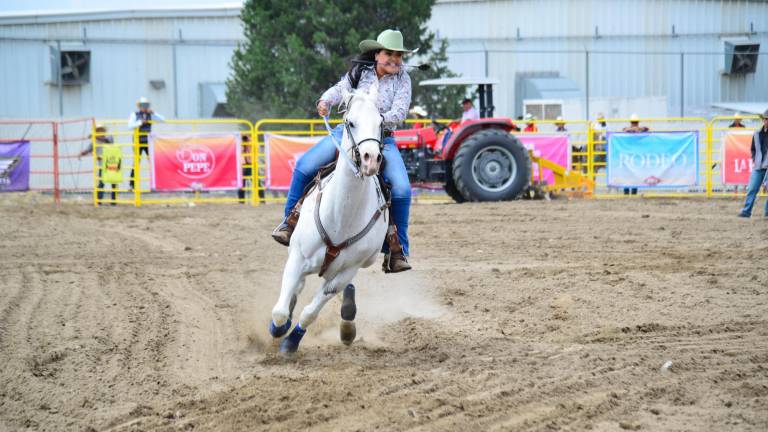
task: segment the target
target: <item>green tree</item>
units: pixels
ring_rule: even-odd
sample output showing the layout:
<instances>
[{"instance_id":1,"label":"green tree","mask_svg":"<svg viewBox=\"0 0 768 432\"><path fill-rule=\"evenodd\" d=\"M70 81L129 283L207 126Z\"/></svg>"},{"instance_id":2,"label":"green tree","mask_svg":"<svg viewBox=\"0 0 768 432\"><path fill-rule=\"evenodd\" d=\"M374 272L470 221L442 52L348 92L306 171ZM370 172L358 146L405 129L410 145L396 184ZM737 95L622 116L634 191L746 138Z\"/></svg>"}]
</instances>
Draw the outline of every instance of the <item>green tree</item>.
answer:
<instances>
[{"instance_id":1,"label":"green tree","mask_svg":"<svg viewBox=\"0 0 768 432\"><path fill-rule=\"evenodd\" d=\"M350 58L359 53L358 44L362 39L375 39L379 32L387 28L396 28L404 33L406 47L420 47L421 58L432 62L432 71L412 71L411 76L414 86L413 104L423 105L438 117L455 116L460 109L458 103L465 89L452 88L447 90L430 87L418 87L418 81L429 78L452 75L446 66L447 58L445 40L433 51L434 35L425 28L435 0L392 0L387 3L370 0L337 0L332 2L316 0L247 0L241 14L246 40L236 49L231 62L233 72L227 83L228 110L236 116L253 119L267 117L316 117L314 103L323 91L338 81L348 68ZM406 61L416 61L407 57Z\"/></svg>"}]
</instances>

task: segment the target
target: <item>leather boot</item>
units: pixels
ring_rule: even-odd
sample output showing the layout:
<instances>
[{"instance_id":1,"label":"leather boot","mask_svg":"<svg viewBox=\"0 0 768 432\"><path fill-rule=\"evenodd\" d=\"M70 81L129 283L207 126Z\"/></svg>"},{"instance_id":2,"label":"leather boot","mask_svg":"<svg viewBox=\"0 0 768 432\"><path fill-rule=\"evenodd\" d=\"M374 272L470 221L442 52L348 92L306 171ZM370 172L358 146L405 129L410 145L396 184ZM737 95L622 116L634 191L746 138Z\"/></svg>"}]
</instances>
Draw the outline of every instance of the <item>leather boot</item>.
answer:
<instances>
[{"instance_id":1,"label":"leather boot","mask_svg":"<svg viewBox=\"0 0 768 432\"><path fill-rule=\"evenodd\" d=\"M301 202L299 202L276 228L272 233L273 239L284 246L289 246L291 237L299 218L300 212Z\"/></svg>"},{"instance_id":2,"label":"leather boot","mask_svg":"<svg viewBox=\"0 0 768 432\"><path fill-rule=\"evenodd\" d=\"M390 225L387 234L386 238L389 248L389 252L385 256L382 268L385 273L396 273L406 271L412 269L411 265L407 261L407 259L403 253L403 249L399 241L397 234L397 229L395 225Z\"/></svg>"}]
</instances>

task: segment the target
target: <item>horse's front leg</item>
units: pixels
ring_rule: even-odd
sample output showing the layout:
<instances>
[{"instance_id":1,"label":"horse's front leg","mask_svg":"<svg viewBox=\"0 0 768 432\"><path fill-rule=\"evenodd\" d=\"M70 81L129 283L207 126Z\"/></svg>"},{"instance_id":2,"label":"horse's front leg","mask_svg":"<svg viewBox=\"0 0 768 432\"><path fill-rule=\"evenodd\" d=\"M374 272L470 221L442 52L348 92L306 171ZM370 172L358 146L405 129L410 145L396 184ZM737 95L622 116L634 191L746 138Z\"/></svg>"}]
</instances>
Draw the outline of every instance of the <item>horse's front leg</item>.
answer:
<instances>
[{"instance_id":1,"label":"horse's front leg","mask_svg":"<svg viewBox=\"0 0 768 432\"><path fill-rule=\"evenodd\" d=\"M279 338L285 335L291 327L291 323L293 312L297 299L297 297L304 285L305 279L305 275L303 271L303 257L298 249L291 249L283 274L280 296L272 311L272 320L269 327L270 334L275 338Z\"/></svg>"},{"instance_id":2,"label":"horse's front leg","mask_svg":"<svg viewBox=\"0 0 768 432\"><path fill-rule=\"evenodd\" d=\"M356 268L349 268L338 273L335 277L330 280L325 282L317 291L311 303L306 306L302 311L299 322L294 328L290 335L283 340L280 350L283 352L295 353L298 348L299 344L307 329L316 319L325 304L331 299L336 296L339 291L350 282L359 269Z\"/></svg>"}]
</instances>

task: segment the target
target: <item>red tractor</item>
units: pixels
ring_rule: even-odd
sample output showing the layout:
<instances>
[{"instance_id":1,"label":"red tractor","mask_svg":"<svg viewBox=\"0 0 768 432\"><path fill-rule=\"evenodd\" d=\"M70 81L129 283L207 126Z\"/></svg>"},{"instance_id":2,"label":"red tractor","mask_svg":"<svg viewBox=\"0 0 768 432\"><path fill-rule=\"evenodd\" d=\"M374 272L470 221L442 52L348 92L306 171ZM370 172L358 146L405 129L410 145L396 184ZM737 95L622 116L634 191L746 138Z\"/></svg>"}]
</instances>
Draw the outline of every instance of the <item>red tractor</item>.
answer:
<instances>
[{"instance_id":1,"label":"red tractor","mask_svg":"<svg viewBox=\"0 0 768 432\"><path fill-rule=\"evenodd\" d=\"M395 131L395 139L404 161L412 184L419 186L442 184L447 194L459 203L467 201L491 201L512 200L520 197L529 185L531 176L531 161L528 151L510 132L518 129L509 118L493 118L492 85L499 82L492 79L475 80L460 78L443 79L423 81L420 85L478 85L480 119L463 123L453 122L447 126L435 123L430 127Z\"/></svg>"}]
</instances>

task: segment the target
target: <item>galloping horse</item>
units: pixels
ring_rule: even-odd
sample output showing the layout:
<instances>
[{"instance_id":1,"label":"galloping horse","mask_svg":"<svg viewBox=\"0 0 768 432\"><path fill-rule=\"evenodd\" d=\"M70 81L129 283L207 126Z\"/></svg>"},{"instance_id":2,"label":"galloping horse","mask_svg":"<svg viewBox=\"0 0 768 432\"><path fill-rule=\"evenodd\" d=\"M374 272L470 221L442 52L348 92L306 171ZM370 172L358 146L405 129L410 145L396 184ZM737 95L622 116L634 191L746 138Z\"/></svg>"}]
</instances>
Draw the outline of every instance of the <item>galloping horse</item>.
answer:
<instances>
[{"instance_id":1,"label":"galloping horse","mask_svg":"<svg viewBox=\"0 0 768 432\"><path fill-rule=\"evenodd\" d=\"M317 273L325 280L310 303L303 309L298 323L280 345L280 352L295 353L308 327L314 322L323 306L343 289L341 340L347 344L351 344L355 336L354 318L356 310L354 303L354 288L350 283L360 268L367 267L373 263L381 249L387 230L389 214L377 176L382 160L382 118L376 106L378 86L371 86L368 93L358 92L345 94L343 99L347 110L344 119L344 130L341 143L336 142L340 152L336 166L331 176L320 182L304 200L298 222L290 242L289 255L284 269L280 296L273 310L269 331L274 338L280 338L290 330L293 310L298 295L304 286L306 276Z\"/></svg>"}]
</instances>

